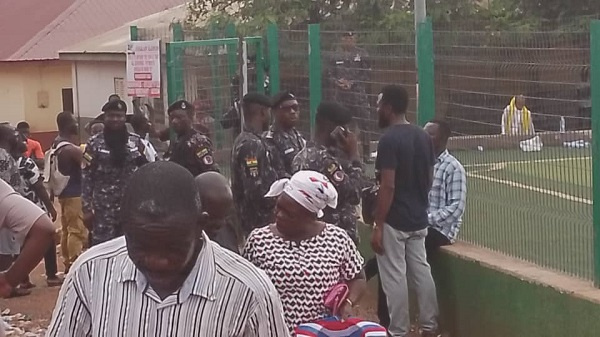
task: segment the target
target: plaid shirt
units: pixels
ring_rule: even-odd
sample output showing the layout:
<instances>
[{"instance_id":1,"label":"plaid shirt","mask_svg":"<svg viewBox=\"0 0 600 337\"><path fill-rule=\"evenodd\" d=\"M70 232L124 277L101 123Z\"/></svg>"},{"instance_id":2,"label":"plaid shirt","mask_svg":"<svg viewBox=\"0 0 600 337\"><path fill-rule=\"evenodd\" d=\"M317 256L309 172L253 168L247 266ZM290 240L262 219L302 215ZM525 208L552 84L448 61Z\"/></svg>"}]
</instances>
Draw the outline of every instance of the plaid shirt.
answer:
<instances>
[{"instance_id":1,"label":"plaid shirt","mask_svg":"<svg viewBox=\"0 0 600 337\"><path fill-rule=\"evenodd\" d=\"M467 190L465 169L459 161L446 150L437 159L434 169L434 178L432 188L429 194L429 209L428 213L429 225L448 238L451 242L455 241L461 226L466 203L466 194Z\"/></svg>"}]
</instances>

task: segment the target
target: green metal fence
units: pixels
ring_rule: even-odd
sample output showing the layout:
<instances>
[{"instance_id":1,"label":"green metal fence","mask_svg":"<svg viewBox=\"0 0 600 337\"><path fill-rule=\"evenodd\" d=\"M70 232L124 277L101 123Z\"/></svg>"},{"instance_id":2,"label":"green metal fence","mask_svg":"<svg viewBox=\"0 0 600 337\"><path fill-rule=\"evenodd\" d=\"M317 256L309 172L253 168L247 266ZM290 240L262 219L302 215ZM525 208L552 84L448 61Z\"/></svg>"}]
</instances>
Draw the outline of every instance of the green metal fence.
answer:
<instances>
[{"instance_id":1,"label":"green metal fence","mask_svg":"<svg viewBox=\"0 0 600 337\"><path fill-rule=\"evenodd\" d=\"M376 126L375 98L384 84L400 84L408 89L412 100L409 109L409 119L421 125L434 117L448 120L455 132L450 142L450 149L464 165L468 176L468 204L459 239L588 280L600 280L600 253L598 232L593 225L600 226L600 212L597 207L593 217L593 199L600 177L592 177L592 164L596 175L600 174L600 164L594 162L599 146L591 137L592 130L600 130L599 112L591 114L592 98L600 99L600 85L591 88L590 83L600 83L600 25L594 23L591 42L589 32L553 33L433 31L431 21L418 26L418 31L355 31L357 46L366 52L369 65L361 79L367 98L366 102L356 105L358 130L369 136L360 138L372 151L381 132ZM348 28L312 25L286 28L268 27L250 52L258 59L266 59L263 67L254 67L250 90L262 90L259 68L269 80L271 94L281 90L292 90L298 96L301 107L301 130L308 139L314 124L314 113L320 100L332 98L330 70L342 37ZM176 30L167 54L169 102L182 95L191 101L201 96L199 86L207 91L213 103L211 115L216 121L230 101L233 86L227 82L240 59L239 45L222 39L218 44L227 47L220 51L199 40L232 38L236 35L230 30L222 32L182 32L181 37L195 41L178 42ZM528 135L501 135L502 116L513 96L525 94L536 134ZM221 166L228 168L229 154L232 138L217 130ZM597 110L600 102L594 102Z\"/></svg>"}]
</instances>

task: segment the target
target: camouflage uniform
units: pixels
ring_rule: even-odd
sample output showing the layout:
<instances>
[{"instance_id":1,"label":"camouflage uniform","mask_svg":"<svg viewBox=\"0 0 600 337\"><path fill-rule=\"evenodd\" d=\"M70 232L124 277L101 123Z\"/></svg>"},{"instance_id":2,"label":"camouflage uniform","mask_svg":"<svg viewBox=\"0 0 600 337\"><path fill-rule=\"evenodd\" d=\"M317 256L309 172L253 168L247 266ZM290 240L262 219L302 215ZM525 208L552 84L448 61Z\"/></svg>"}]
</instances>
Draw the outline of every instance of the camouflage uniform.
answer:
<instances>
[{"instance_id":1,"label":"camouflage uniform","mask_svg":"<svg viewBox=\"0 0 600 337\"><path fill-rule=\"evenodd\" d=\"M210 171L219 171L218 165L214 161L212 140L197 131L192 129L186 134L180 137L174 142L171 143L168 152L170 155L169 160L178 164L184 167L192 173L192 175L197 176L202 173Z\"/></svg>"},{"instance_id":2,"label":"camouflage uniform","mask_svg":"<svg viewBox=\"0 0 600 337\"><path fill-rule=\"evenodd\" d=\"M273 217L273 209L275 204L273 200L264 199L264 196L268 191L272 183L278 179L277 173L272 164L273 159L271 153L262 141L260 136L245 129L236 139L233 146L231 167L232 177L232 189L235 205L244 235L248 235L253 229L262 227L269 224Z\"/></svg>"},{"instance_id":3,"label":"camouflage uniform","mask_svg":"<svg viewBox=\"0 0 600 337\"><path fill-rule=\"evenodd\" d=\"M121 198L128 180L135 170L147 162L143 152L144 147L140 137L130 134L127 146L128 155L122 167L116 167L112 162L110 151L105 142L104 134L100 133L88 140L83 156L82 171L82 206L84 214L93 212L95 216L93 225L92 242L95 245L113 239L123 234L119 224L118 215L120 208Z\"/></svg>"},{"instance_id":4,"label":"camouflage uniform","mask_svg":"<svg viewBox=\"0 0 600 337\"><path fill-rule=\"evenodd\" d=\"M373 118L366 89L366 85L369 80L369 75L371 68L368 62L368 53L362 48L356 47L348 51L341 48L331 54L328 69L328 77L331 82L332 92L332 100L342 104L352 111L354 119L358 128L361 132L361 141L363 144L363 152L370 152L370 141L375 130L375 118ZM336 82L341 79L344 79L353 82L351 88L347 89L340 88ZM363 153L364 158L369 158L371 153Z\"/></svg>"},{"instance_id":5,"label":"camouflage uniform","mask_svg":"<svg viewBox=\"0 0 600 337\"><path fill-rule=\"evenodd\" d=\"M326 208L324 211L323 221L336 225L344 229L354 241L358 243L356 206L360 204L360 193L366 182L363 173L363 167L360 162L347 160L342 152L335 148L328 148L321 146L309 141L306 146L295 158L293 162L294 173L301 170L310 170L319 172L327 176L335 186L338 192L338 205L336 209Z\"/></svg>"},{"instance_id":6,"label":"camouflage uniform","mask_svg":"<svg viewBox=\"0 0 600 337\"><path fill-rule=\"evenodd\" d=\"M271 126L270 130L263 135L264 142L268 147L274 158L273 164L277 173L279 178L291 177L294 172L292 167L292 163L297 154L305 147L306 141L296 129L292 129L288 132L282 130L278 130L275 126Z\"/></svg>"}]
</instances>

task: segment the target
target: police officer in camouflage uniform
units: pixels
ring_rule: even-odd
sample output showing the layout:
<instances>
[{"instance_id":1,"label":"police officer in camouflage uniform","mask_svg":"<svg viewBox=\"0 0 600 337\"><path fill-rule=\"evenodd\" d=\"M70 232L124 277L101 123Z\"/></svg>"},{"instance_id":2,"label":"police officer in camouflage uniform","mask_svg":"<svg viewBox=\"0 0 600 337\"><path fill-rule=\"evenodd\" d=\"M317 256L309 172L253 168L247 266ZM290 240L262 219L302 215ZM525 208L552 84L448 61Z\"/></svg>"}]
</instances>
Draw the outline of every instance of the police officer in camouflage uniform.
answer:
<instances>
[{"instance_id":1,"label":"police officer in camouflage uniform","mask_svg":"<svg viewBox=\"0 0 600 337\"><path fill-rule=\"evenodd\" d=\"M177 134L177 139L169 145L169 161L174 162L186 168L195 176L205 172L212 171L220 172L218 166L214 160L214 151L212 141L206 136L193 129L192 125L194 114L194 106L183 99L172 104L168 109L171 129Z\"/></svg>"},{"instance_id":2,"label":"police officer in camouflage uniform","mask_svg":"<svg viewBox=\"0 0 600 337\"><path fill-rule=\"evenodd\" d=\"M313 141L309 141L306 146L295 158L293 162L294 173L301 170L311 170L320 172L329 178L338 191L338 205L336 209L325 208L323 221L328 223L335 224L344 229L356 243L358 243L356 207L359 203L362 188L366 186L366 180L363 174L363 166L359 158L356 136L347 129L352 120L352 115L350 111L340 104L332 102L324 102L317 108L315 136Z\"/></svg>"},{"instance_id":3,"label":"police officer in camouflage uniform","mask_svg":"<svg viewBox=\"0 0 600 337\"><path fill-rule=\"evenodd\" d=\"M299 120L299 105L295 96L290 91L286 91L274 96L272 110L274 113L274 122L268 131L263 136L265 141L274 157L274 165L280 179L293 176L292 162L296 155L307 145L305 140L295 127Z\"/></svg>"},{"instance_id":4,"label":"police officer in camouflage uniform","mask_svg":"<svg viewBox=\"0 0 600 337\"><path fill-rule=\"evenodd\" d=\"M368 62L368 53L363 49L356 46L356 35L352 32L347 32L342 36L342 40L339 46L331 56L328 67L328 78L331 83L333 94L332 100L340 103L346 106L351 111L361 133L361 139L363 151L363 158L368 162L372 161L371 157L370 141L375 131L375 118L372 118L366 87L369 80L369 75L371 68Z\"/></svg>"},{"instance_id":5,"label":"police officer in camouflage uniform","mask_svg":"<svg viewBox=\"0 0 600 337\"><path fill-rule=\"evenodd\" d=\"M122 229L119 225L118 215L123 191L130 177L136 170L147 162L144 152L144 146L139 136L129 133L126 127L126 104L121 100L111 100L101 109L104 113L104 131L90 138L86 145L82 163L82 205L85 226L92 232L92 246L107 241L122 235Z\"/></svg>"},{"instance_id":6,"label":"police officer in camouflage uniform","mask_svg":"<svg viewBox=\"0 0 600 337\"><path fill-rule=\"evenodd\" d=\"M232 178L232 190L238 216L243 233L246 237L254 229L268 225L273 219L274 201L264 198L272 183L278 179L277 173L273 167L271 154L261 138L261 134L268 129L270 121L270 112L271 102L267 96L255 93L245 95L242 101L242 107L244 119L244 126L242 132L236 139L233 146L231 166Z\"/></svg>"}]
</instances>

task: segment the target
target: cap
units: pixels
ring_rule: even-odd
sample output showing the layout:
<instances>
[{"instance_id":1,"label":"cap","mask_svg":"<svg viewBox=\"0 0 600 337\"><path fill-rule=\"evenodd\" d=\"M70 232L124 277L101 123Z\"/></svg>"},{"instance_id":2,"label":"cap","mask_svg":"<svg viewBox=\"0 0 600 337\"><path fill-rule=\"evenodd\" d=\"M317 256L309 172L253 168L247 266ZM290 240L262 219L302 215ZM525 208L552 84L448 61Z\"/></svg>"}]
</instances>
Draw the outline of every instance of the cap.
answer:
<instances>
[{"instance_id":1,"label":"cap","mask_svg":"<svg viewBox=\"0 0 600 337\"><path fill-rule=\"evenodd\" d=\"M273 103L272 107L276 109L277 108L284 102L292 100L297 100L296 96L290 91L285 91L278 93L273 99Z\"/></svg>"},{"instance_id":2,"label":"cap","mask_svg":"<svg viewBox=\"0 0 600 337\"><path fill-rule=\"evenodd\" d=\"M127 112L127 106L125 102L121 100L115 100L107 102L102 108L102 111L105 112L110 111L114 111Z\"/></svg>"},{"instance_id":3,"label":"cap","mask_svg":"<svg viewBox=\"0 0 600 337\"><path fill-rule=\"evenodd\" d=\"M185 100L179 100L170 105L167 111L168 114L170 114L174 111L180 111L178 110L184 111L188 113L193 113L194 111L194 105L191 103Z\"/></svg>"},{"instance_id":4,"label":"cap","mask_svg":"<svg viewBox=\"0 0 600 337\"><path fill-rule=\"evenodd\" d=\"M271 101L269 97L263 94L257 93L248 93L243 97L242 102L244 104L257 104L266 107L271 107Z\"/></svg>"},{"instance_id":5,"label":"cap","mask_svg":"<svg viewBox=\"0 0 600 337\"><path fill-rule=\"evenodd\" d=\"M343 36L346 37L352 37L356 34L352 31L348 31L344 33Z\"/></svg>"}]
</instances>

